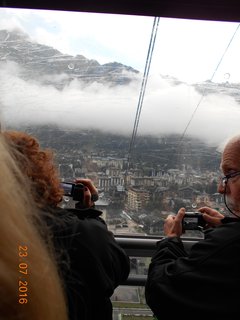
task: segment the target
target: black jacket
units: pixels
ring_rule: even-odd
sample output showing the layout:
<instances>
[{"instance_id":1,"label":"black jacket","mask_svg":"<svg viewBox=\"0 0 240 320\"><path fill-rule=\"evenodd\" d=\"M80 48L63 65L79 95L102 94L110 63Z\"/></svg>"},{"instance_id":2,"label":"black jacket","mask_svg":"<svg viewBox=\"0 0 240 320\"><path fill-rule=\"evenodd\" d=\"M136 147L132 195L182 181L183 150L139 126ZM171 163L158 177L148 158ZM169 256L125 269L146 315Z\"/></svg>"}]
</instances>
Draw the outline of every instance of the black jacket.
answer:
<instances>
[{"instance_id":1,"label":"black jacket","mask_svg":"<svg viewBox=\"0 0 240 320\"><path fill-rule=\"evenodd\" d=\"M118 285L126 280L128 276L130 268L129 259L125 252L118 244L114 238L113 234L108 230L104 220L99 217L102 212L94 209L82 210L73 209L65 210L59 209L50 210L54 213L54 218L47 219L54 235L54 242L59 266L61 274L64 280L64 284L67 295L70 320L95 320L99 319L108 320L112 319L112 306L110 298Z\"/></svg>"},{"instance_id":2,"label":"black jacket","mask_svg":"<svg viewBox=\"0 0 240 320\"><path fill-rule=\"evenodd\" d=\"M188 255L184 249L182 241L178 238L167 238L159 242L151 263L149 267L148 277L145 289L146 301L158 319L172 319L176 316L183 319L201 319L205 318L214 319L240 319L240 222L232 222L207 231L204 239L193 245Z\"/></svg>"}]
</instances>

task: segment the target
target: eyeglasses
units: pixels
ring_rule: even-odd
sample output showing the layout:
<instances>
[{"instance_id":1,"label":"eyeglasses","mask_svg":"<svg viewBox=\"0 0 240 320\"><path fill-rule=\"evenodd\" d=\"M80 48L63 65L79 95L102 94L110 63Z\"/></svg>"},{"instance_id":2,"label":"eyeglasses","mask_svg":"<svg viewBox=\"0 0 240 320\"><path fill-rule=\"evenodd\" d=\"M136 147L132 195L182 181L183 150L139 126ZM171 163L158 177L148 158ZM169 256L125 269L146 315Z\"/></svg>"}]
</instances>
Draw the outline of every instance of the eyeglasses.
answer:
<instances>
[{"instance_id":1,"label":"eyeglasses","mask_svg":"<svg viewBox=\"0 0 240 320\"><path fill-rule=\"evenodd\" d=\"M227 183L230 178L233 178L240 175L240 171L235 171L237 172L233 172L222 177L220 177L220 180L223 187L225 187Z\"/></svg>"}]
</instances>

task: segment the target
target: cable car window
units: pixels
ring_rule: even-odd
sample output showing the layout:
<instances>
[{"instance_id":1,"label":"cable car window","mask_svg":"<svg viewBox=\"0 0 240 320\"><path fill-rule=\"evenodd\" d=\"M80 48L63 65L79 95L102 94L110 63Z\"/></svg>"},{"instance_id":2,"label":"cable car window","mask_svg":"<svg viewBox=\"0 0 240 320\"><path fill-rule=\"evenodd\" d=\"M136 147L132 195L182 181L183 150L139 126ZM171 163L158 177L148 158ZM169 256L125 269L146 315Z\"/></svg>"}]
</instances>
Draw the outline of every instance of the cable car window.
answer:
<instances>
[{"instance_id":1,"label":"cable car window","mask_svg":"<svg viewBox=\"0 0 240 320\"><path fill-rule=\"evenodd\" d=\"M79 177L91 178L99 190L99 199L96 203L97 208L101 209L110 229L116 234L162 235L163 221L167 214L174 213L182 206L193 212L200 206L207 205L225 211L223 200L217 189L221 144L230 136L239 132L240 102L239 88L240 66L238 62L240 35L239 24L234 22L204 21L126 15L0 8L0 63L1 67L0 86L1 126L5 129L24 130L36 136L43 146L55 149L61 178L67 182ZM74 206L74 202L67 197L62 204L63 208ZM202 235L200 230L187 230L189 236Z\"/></svg>"}]
</instances>

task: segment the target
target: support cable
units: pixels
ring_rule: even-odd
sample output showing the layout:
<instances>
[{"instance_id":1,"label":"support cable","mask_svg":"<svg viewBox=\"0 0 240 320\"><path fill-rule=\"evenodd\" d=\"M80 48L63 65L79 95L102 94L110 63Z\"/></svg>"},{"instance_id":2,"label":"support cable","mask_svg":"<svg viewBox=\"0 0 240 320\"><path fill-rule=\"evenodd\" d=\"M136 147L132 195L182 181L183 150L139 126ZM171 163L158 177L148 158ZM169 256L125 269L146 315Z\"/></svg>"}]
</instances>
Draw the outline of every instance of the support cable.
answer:
<instances>
[{"instance_id":1,"label":"support cable","mask_svg":"<svg viewBox=\"0 0 240 320\"><path fill-rule=\"evenodd\" d=\"M135 118L131 139L128 152L127 165L126 171L125 174L125 178L126 178L130 165L132 151L135 141L137 133L139 121L141 113L143 101L149 73L151 62L154 47L158 28L160 17L155 17L154 19L151 36L147 56L144 73L138 102ZM125 184L126 186L126 182L125 180Z\"/></svg>"},{"instance_id":2,"label":"support cable","mask_svg":"<svg viewBox=\"0 0 240 320\"><path fill-rule=\"evenodd\" d=\"M206 90L206 88L204 88L204 90L200 99L191 116L181 136L179 143L179 148L185 136L186 132L192 121L197 111L205 96ZM212 81L219 67L222 62L224 57L230 46L240 26L240 24L239 23L233 35L223 53L212 75L210 79L210 81Z\"/></svg>"}]
</instances>

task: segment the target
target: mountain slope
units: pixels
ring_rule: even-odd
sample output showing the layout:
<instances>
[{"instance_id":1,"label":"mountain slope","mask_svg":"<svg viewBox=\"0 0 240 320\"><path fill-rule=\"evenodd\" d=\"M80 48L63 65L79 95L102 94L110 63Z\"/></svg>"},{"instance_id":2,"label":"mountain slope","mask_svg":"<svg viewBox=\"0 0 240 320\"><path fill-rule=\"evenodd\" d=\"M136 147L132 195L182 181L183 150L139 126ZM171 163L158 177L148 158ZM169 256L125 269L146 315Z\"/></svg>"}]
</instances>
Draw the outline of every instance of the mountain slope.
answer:
<instances>
[{"instance_id":1,"label":"mountain slope","mask_svg":"<svg viewBox=\"0 0 240 320\"><path fill-rule=\"evenodd\" d=\"M0 61L3 62L12 61L18 63L22 68L20 76L26 80L31 79L39 81L43 84L49 84L53 85L59 89L61 89L75 79L82 80L86 85L95 82L107 83L110 85L125 85L131 82L139 72L132 68L117 62L113 62L101 65L95 60L88 59L82 55L73 56L64 54L54 48L31 41L27 35L18 30L14 31L0 30ZM59 76L61 81L56 81L56 76Z\"/></svg>"}]
</instances>

